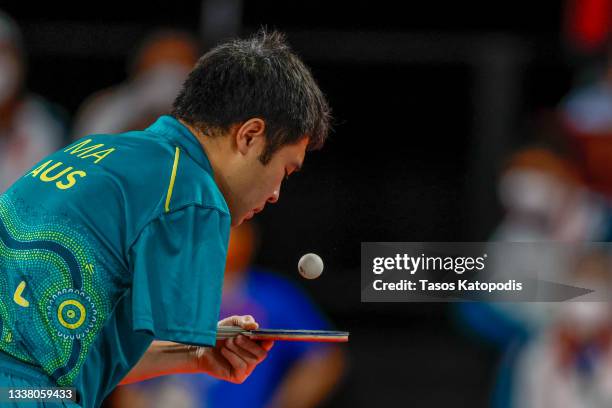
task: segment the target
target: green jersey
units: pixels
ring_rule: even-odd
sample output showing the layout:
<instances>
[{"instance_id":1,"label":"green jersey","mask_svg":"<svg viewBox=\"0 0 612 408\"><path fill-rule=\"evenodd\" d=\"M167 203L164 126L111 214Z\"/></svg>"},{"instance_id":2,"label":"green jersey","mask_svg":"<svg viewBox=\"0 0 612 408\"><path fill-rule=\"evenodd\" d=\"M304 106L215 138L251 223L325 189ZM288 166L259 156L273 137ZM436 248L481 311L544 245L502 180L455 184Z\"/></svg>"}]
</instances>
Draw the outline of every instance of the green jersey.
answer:
<instances>
[{"instance_id":1,"label":"green jersey","mask_svg":"<svg viewBox=\"0 0 612 408\"><path fill-rule=\"evenodd\" d=\"M214 180L212 169L204 150L193 134L173 117L163 116L146 130L114 135L90 135L42 160L0 197L0 350L26 366L39 369L58 385L77 387L83 407L96 407L139 360L154 339L208 346L214 346L230 224L230 214L226 203Z\"/></svg>"}]
</instances>

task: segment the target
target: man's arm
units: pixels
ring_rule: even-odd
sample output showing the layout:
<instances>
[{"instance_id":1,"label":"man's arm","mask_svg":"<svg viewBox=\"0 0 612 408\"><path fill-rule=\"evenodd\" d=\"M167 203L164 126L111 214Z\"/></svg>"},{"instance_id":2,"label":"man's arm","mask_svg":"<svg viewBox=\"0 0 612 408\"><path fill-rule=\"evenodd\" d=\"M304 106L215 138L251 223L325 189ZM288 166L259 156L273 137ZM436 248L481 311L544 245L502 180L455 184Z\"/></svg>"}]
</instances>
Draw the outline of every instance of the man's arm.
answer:
<instances>
[{"instance_id":1,"label":"man's arm","mask_svg":"<svg viewBox=\"0 0 612 408\"><path fill-rule=\"evenodd\" d=\"M235 338L217 342L216 347L205 347L185 345L167 341L154 341L137 364L119 384L124 385L160 376L183 373L205 373L220 379L236 383L241 383L247 378L257 365L265 359L273 345L273 341L254 341L244 336L239 336ZM238 326L249 331L259 327L252 316L232 316L220 321L218 326Z\"/></svg>"},{"instance_id":2,"label":"man's arm","mask_svg":"<svg viewBox=\"0 0 612 408\"><path fill-rule=\"evenodd\" d=\"M192 349L196 347L167 341L154 341L139 361L123 379L119 384L122 385L143 381L152 378L165 375L184 373L193 373L197 372Z\"/></svg>"}]
</instances>

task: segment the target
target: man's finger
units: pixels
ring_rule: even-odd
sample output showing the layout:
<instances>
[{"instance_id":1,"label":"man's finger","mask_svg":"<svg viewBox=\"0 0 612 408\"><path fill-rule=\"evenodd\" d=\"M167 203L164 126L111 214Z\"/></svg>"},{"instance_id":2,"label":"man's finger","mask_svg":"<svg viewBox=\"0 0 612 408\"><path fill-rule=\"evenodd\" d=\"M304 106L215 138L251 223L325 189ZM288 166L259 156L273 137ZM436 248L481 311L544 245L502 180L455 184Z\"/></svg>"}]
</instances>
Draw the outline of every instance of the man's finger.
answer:
<instances>
[{"instance_id":1,"label":"man's finger","mask_svg":"<svg viewBox=\"0 0 612 408\"><path fill-rule=\"evenodd\" d=\"M242 358L229 348L224 346L220 351L221 353L226 359L232 367L233 371L238 374L242 373L246 371L248 367L248 363Z\"/></svg>"},{"instance_id":2,"label":"man's finger","mask_svg":"<svg viewBox=\"0 0 612 408\"><path fill-rule=\"evenodd\" d=\"M247 330L253 330L258 329L259 325L251 315L246 315L244 316L240 316L239 321L237 325Z\"/></svg>"},{"instance_id":3,"label":"man's finger","mask_svg":"<svg viewBox=\"0 0 612 408\"><path fill-rule=\"evenodd\" d=\"M235 315L231 316L230 316L223 319L218 322L218 326L239 326L240 316Z\"/></svg>"},{"instance_id":4,"label":"man's finger","mask_svg":"<svg viewBox=\"0 0 612 408\"><path fill-rule=\"evenodd\" d=\"M270 340L263 340L265 341L260 341L258 342L262 348L266 350L266 352L271 350L274 345L274 341Z\"/></svg>"},{"instance_id":5,"label":"man's finger","mask_svg":"<svg viewBox=\"0 0 612 408\"><path fill-rule=\"evenodd\" d=\"M236 339L231 339L226 343L225 347L229 349L235 353L241 358L249 365L255 365L259 362L259 358L254 354L236 344Z\"/></svg>"},{"instance_id":6,"label":"man's finger","mask_svg":"<svg viewBox=\"0 0 612 408\"><path fill-rule=\"evenodd\" d=\"M240 334L235 340L235 344L251 354L259 361L263 360L267 355L267 351L260 345L256 342Z\"/></svg>"},{"instance_id":7,"label":"man's finger","mask_svg":"<svg viewBox=\"0 0 612 408\"><path fill-rule=\"evenodd\" d=\"M237 326L242 328L246 330L253 330L258 329L259 325L251 315L247 315L241 316L236 315L225 318L218 322L218 326Z\"/></svg>"}]
</instances>

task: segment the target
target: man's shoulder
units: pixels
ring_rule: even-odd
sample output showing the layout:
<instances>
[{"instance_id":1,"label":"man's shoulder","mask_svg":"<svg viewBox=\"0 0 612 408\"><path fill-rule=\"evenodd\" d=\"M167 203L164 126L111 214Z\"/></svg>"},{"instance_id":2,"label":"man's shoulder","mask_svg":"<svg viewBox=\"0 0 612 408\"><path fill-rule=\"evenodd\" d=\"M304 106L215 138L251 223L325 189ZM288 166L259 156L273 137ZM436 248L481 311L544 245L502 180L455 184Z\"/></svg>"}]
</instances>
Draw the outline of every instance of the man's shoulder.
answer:
<instances>
[{"instance_id":1,"label":"man's shoulder","mask_svg":"<svg viewBox=\"0 0 612 408\"><path fill-rule=\"evenodd\" d=\"M92 157L97 160L96 164L104 163L114 165L121 164L134 167L147 163L137 160L139 159L156 160L160 158L171 156L171 150L167 141L150 132L143 130L114 134L91 134L76 140L62 150L67 153L76 158L88 158Z\"/></svg>"},{"instance_id":2,"label":"man's shoulder","mask_svg":"<svg viewBox=\"0 0 612 408\"><path fill-rule=\"evenodd\" d=\"M189 154L163 135L146 130L141 130L115 134L93 134L80 139L63 149L62 154L87 166L86 171L92 175L96 174L121 190L126 201L142 209L153 218L163 213L192 205L214 208L223 213L230 214L225 201L210 172L199 165Z\"/></svg>"},{"instance_id":3,"label":"man's shoulder","mask_svg":"<svg viewBox=\"0 0 612 408\"><path fill-rule=\"evenodd\" d=\"M229 210L225 200L210 170L202 167L190 154L186 149L157 133L146 130L129 132L109 137L118 137L122 139L121 143L127 149L132 150L135 157L131 162L134 169L143 169L139 177L147 178L150 183L155 183L161 188L165 196L163 208L164 212L193 205L215 209L229 216Z\"/></svg>"},{"instance_id":4,"label":"man's shoulder","mask_svg":"<svg viewBox=\"0 0 612 408\"><path fill-rule=\"evenodd\" d=\"M121 152L124 156L129 155L166 155L170 152L169 148L170 144L169 140L161 136L146 129L142 130L135 130L116 134L102 133L90 134L74 141L64 150L67 151L73 151L78 154L86 149L91 149L94 145L97 150L102 147L109 148L114 148L117 152Z\"/></svg>"},{"instance_id":5,"label":"man's shoulder","mask_svg":"<svg viewBox=\"0 0 612 408\"><path fill-rule=\"evenodd\" d=\"M77 140L60 151L60 158L75 167L87 173L88 178L97 179L96 188L100 188L105 184L117 185L129 196L133 193L141 196L150 194L159 195L163 190L162 184L166 183L172 165L173 155L171 146L164 140L145 131L134 131L118 134L92 134Z\"/></svg>"},{"instance_id":6,"label":"man's shoulder","mask_svg":"<svg viewBox=\"0 0 612 408\"><path fill-rule=\"evenodd\" d=\"M166 210L170 210L175 209L189 205L196 205L202 207L211 208L229 216L229 210L223 195L216 183L212 174L203 169L187 154L177 149L173 166L176 162L176 166L172 168L168 185L167 197L168 203Z\"/></svg>"}]
</instances>

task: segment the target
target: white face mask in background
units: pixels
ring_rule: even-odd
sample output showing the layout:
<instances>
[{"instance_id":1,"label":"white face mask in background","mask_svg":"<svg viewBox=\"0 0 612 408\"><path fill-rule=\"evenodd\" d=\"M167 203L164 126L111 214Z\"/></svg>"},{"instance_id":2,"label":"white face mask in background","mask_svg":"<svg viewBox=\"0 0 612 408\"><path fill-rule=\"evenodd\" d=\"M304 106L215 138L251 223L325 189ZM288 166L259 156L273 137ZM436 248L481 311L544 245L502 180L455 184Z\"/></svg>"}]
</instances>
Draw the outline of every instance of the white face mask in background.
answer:
<instances>
[{"instance_id":1,"label":"white face mask in background","mask_svg":"<svg viewBox=\"0 0 612 408\"><path fill-rule=\"evenodd\" d=\"M567 327L571 328L574 334L581 338L586 338L611 325L612 321L611 305L606 302L568 302L563 304L559 310L559 315L560 319Z\"/></svg>"},{"instance_id":2,"label":"white face mask in background","mask_svg":"<svg viewBox=\"0 0 612 408\"><path fill-rule=\"evenodd\" d=\"M20 85L20 67L16 58L10 53L0 51L0 105L3 105L15 95Z\"/></svg>"},{"instance_id":3,"label":"white face mask in background","mask_svg":"<svg viewBox=\"0 0 612 408\"><path fill-rule=\"evenodd\" d=\"M520 169L510 171L504 175L500 181L499 188L500 199L503 205L508 211L542 217L549 219L555 215L562 206L566 191L566 187L555 178L543 172L524 169Z\"/></svg>"}]
</instances>

